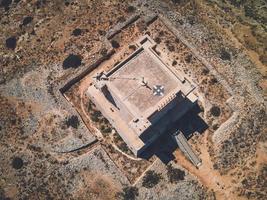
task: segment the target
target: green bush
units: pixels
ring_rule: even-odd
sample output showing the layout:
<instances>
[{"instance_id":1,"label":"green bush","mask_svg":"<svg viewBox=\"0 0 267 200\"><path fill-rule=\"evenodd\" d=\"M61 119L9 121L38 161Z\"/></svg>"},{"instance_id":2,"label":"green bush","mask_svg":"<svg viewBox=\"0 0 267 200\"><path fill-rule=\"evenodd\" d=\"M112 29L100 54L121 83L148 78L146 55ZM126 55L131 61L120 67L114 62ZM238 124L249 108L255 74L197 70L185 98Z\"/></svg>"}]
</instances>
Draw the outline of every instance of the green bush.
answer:
<instances>
[{"instance_id":1,"label":"green bush","mask_svg":"<svg viewBox=\"0 0 267 200\"><path fill-rule=\"evenodd\" d=\"M72 127L77 129L80 123L79 120L78 116L74 115L73 115L67 119L66 122L67 127L71 126Z\"/></svg>"},{"instance_id":2,"label":"green bush","mask_svg":"<svg viewBox=\"0 0 267 200\"><path fill-rule=\"evenodd\" d=\"M216 117L220 116L221 111L219 107L217 106L213 106L210 111L212 115Z\"/></svg>"},{"instance_id":3,"label":"green bush","mask_svg":"<svg viewBox=\"0 0 267 200\"><path fill-rule=\"evenodd\" d=\"M111 133L112 129L109 127L105 127L105 129L101 131L104 133Z\"/></svg>"},{"instance_id":4,"label":"green bush","mask_svg":"<svg viewBox=\"0 0 267 200\"><path fill-rule=\"evenodd\" d=\"M185 174L186 173L182 170L175 168L174 168L170 165L168 165L167 168L167 174L168 178L171 183L176 183L182 180L184 180Z\"/></svg>"},{"instance_id":5,"label":"green bush","mask_svg":"<svg viewBox=\"0 0 267 200\"><path fill-rule=\"evenodd\" d=\"M133 6L128 6L126 11L129 13L131 13L135 11L137 9Z\"/></svg>"},{"instance_id":6,"label":"green bush","mask_svg":"<svg viewBox=\"0 0 267 200\"><path fill-rule=\"evenodd\" d=\"M162 178L161 175L153 171L149 170L149 172L148 170L143 178L142 186L146 188L152 188L159 183Z\"/></svg>"},{"instance_id":7,"label":"green bush","mask_svg":"<svg viewBox=\"0 0 267 200\"><path fill-rule=\"evenodd\" d=\"M118 133L114 134L114 141L117 145L118 143L123 141L121 137L120 137Z\"/></svg>"},{"instance_id":8,"label":"green bush","mask_svg":"<svg viewBox=\"0 0 267 200\"><path fill-rule=\"evenodd\" d=\"M246 5L244 6L245 16L253 18L255 18L255 14L253 8L250 6Z\"/></svg>"},{"instance_id":9,"label":"green bush","mask_svg":"<svg viewBox=\"0 0 267 200\"><path fill-rule=\"evenodd\" d=\"M120 192L119 195L121 198L121 199L126 200L134 200L137 198L135 197L139 195L138 188L134 186L128 186L123 188L123 192Z\"/></svg>"},{"instance_id":10,"label":"green bush","mask_svg":"<svg viewBox=\"0 0 267 200\"><path fill-rule=\"evenodd\" d=\"M99 122L99 118L95 116L91 115L91 120L94 122Z\"/></svg>"},{"instance_id":11,"label":"green bush","mask_svg":"<svg viewBox=\"0 0 267 200\"><path fill-rule=\"evenodd\" d=\"M90 112L90 117L93 122L99 122L100 120L101 117L102 119L102 115L100 111L92 110L94 111Z\"/></svg>"},{"instance_id":12,"label":"green bush","mask_svg":"<svg viewBox=\"0 0 267 200\"><path fill-rule=\"evenodd\" d=\"M129 149L127 145L123 140L118 146L123 152L128 153L129 151Z\"/></svg>"},{"instance_id":13,"label":"green bush","mask_svg":"<svg viewBox=\"0 0 267 200\"><path fill-rule=\"evenodd\" d=\"M220 58L223 60L231 60L231 56L229 52L225 50L227 49L223 48L222 47L220 54Z\"/></svg>"},{"instance_id":14,"label":"green bush","mask_svg":"<svg viewBox=\"0 0 267 200\"><path fill-rule=\"evenodd\" d=\"M100 129L102 133L105 129L105 126L103 125L102 126L101 124Z\"/></svg>"}]
</instances>

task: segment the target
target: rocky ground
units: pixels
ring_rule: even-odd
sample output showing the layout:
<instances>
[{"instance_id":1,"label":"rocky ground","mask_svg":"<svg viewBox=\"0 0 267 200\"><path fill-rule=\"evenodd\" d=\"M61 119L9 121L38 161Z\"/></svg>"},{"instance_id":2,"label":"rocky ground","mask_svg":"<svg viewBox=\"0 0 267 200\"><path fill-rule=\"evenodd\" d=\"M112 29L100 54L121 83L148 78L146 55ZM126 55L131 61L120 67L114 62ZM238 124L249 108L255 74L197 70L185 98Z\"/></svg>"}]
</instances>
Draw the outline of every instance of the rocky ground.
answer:
<instances>
[{"instance_id":1,"label":"rocky ground","mask_svg":"<svg viewBox=\"0 0 267 200\"><path fill-rule=\"evenodd\" d=\"M54 1L36 0L31 1L21 0L0 0L0 60L2 64L0 71L0 199L178 199L226 199L266 199L266 150L266 95L266 4L262 1L185 1L181 0L143 1L86 1L58 0ZM173 60L180 60L179 66L199 85L198 92L201 96L204 109L202 116L209 125L209 129L202 135L193 137L190 142L203 160L203 166L197 170L188 163L179 152L175 153L176 159L166 166L158 159L145 169L133 183L114 161L100 139L86 125L74 106L64 98L59 89L114 48L117 53L138 35L148 32L155 39L163 56L168 57L170 64L177 67ZM107 41L107 35L126 21L137 15L144 17L115 37L117 43ZM157 14L164 23L171 26L173 37L167 32L161 33L164 25L157 21L147 28L146 16ZM218 117L218 109L212 112L212 105L217 105L221 109ZM180 42L175 41L176 35L181 36ZM188 46L181 43L183 39L188 42Z\"/></svg>"}]
</instances>

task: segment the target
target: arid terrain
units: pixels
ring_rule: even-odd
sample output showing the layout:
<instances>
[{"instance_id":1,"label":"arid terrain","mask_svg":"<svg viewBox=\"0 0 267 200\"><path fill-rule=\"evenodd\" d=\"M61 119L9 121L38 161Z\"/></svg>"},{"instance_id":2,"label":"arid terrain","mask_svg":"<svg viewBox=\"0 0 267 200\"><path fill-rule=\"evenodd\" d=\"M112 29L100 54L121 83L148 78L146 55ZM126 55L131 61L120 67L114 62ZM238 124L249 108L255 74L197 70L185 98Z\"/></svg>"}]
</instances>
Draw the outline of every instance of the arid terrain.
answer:
<instances>
[{"instance_id":1,"label":"arid terrain","mask_svg":"<svg viewBox=\"0 0 267 200\"><path fill-rule=\"evenodd\" d=\"M170 200L207 200L267 199L267 57L267 4L265 0L90 0L0 0L0 170L0 200L65 199L104 200L108 199L139 200L151 199ZM195 167L186 156L169 137L162 135L151 147L153 154L147 159L135 157L118 133L111 124L96 107L86 93L97 72L111 69L137 49L135 41L147 34L156 42L155 52L175 72L181 72L196 85L195 93L198 97L197 109L185 114L176 124L187 137L190 145L202 162L201 166ZM167 162L162 158L167 155L172 159Z\"/></svg>"}]
</instances>

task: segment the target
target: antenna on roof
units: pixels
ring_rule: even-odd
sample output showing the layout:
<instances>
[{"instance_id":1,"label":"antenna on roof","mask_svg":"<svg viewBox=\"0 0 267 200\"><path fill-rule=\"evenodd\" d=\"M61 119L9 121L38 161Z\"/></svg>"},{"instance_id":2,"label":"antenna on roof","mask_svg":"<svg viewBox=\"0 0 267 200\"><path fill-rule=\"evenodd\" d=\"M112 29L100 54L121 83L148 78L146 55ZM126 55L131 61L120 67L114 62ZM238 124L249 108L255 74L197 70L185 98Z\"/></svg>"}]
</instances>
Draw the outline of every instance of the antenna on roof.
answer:
<instances>
[{"instance_id":1,"label":"antenna on roof","mask_svg":"<svg viewBox=\"0 0 267 200\"><path fill-rule=\"evenodd\" d=\"M141 78L141 85L143 86L147 86L148 85L148 81L144 79L146 78L142 77Z\"/></svg>"},{"instance_id":2,"label":"antenna on roof","mask_svg":"<svg viewBox=\"0 0 267 200\"><path fill-rule=\"evenodd\" d=\"M138 82L142 85L140 86L144 86L151 89L148 85L148 81L143 77L108 77L108 80L113 80L122 79L131 80L140 81Z\"/></svg>"},{"instance_id":3,"label":"antenna on roof","mask_svg":"<svg viewBox=\"0 0 267 200\"><path fill-rule=\"evenodd\" d=\"M144 86L149 89L152 90L150 86L149 88L148 81L144 78L146 77L121 77L117 76L117 77L115 76L107 77L105 73L103 72L99 72L101 73L97 73L93 78L97 81L101 81L103 80L107 81L111 81L119 79L126 80L131 80L138 81L142 87L143 86Z\"/></svg>"}]
</instances>

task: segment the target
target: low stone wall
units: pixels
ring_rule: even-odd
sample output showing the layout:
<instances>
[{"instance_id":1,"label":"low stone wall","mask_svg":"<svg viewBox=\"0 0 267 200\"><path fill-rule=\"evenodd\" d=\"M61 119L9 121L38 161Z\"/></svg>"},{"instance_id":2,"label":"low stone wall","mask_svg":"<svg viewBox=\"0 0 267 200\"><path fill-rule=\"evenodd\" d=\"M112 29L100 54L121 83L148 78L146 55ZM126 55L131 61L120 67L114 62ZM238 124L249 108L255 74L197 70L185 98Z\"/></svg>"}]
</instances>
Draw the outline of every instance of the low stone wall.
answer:
<instances>
[{"instance_id":1,"label":"low stone wall","mask_svg":"<svg viewBox=\"0 0 267 200\"><path fill-rule=\"evenodd\" d=\"M72 85L73 85L78 82L91 72L95 69L104 61L109 59L115 52L115 50L113 49L110 51L104 56L99 59L94 63L88 67L78 75L71 79L62 87L59 90L62 94L66 92L66 91L72 87Z\"/></svg>"}]
</instances>

